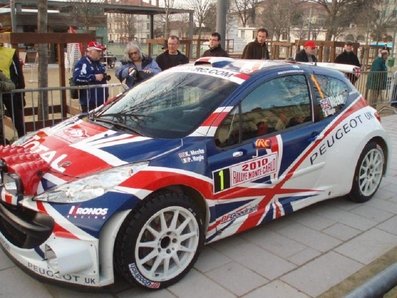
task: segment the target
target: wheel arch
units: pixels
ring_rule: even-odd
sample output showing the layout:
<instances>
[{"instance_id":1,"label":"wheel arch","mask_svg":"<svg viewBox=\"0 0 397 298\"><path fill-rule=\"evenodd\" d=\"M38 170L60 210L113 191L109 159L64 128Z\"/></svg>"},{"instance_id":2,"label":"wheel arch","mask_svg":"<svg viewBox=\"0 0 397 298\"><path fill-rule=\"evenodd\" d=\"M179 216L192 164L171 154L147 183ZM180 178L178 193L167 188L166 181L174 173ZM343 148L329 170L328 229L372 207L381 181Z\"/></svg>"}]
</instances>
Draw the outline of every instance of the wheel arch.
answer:
<instances>
[{"instance_id":1,"label":"wheel arch","mask_svg":"<svg viewBox=\"0 0 397 298\"><path fill-rule=\"evenodd\" d=\"M193 188L189 186L178 184L180 185L171 185L158 189L145 198L144 201L147 200L161 192L173 192L183 194L193 199L197 206L201 212L203 217L203 222L204 226L203 228L204 232L207 231L207 230L209 223L210 214L209 207L204 197L200 192Z\"/></svg>"}]
</instances>

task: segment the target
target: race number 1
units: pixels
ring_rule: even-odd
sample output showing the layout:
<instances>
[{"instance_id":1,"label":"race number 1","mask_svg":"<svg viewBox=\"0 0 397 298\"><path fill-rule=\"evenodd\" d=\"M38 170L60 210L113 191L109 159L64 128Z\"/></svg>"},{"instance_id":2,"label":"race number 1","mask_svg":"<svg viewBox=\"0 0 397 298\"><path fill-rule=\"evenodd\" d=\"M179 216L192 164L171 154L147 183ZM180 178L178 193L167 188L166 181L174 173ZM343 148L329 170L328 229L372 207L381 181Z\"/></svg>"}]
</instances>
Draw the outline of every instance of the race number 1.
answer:
<instances>
[{"instance_id":1,"label":"race number 1","mask_svg":"<svg viewBox=\"0 0 397 298\"><path fill-rule=\"evenodd\" d=\"M213 172L214 185L215 191L216 192L222 191L227 189L230 188L230 169L226 168L220 170L219 171Z\"/></svg>"}]
</instances>

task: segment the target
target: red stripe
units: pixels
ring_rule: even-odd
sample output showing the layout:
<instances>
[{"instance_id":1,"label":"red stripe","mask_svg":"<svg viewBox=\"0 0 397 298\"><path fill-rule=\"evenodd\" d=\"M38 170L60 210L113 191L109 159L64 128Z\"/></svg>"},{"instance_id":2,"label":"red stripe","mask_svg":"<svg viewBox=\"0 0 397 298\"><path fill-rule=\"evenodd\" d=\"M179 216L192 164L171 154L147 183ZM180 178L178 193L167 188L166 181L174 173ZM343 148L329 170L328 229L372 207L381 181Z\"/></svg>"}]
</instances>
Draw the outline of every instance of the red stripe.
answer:
<instances>
[{"instance_id":1,"label":"red stripe","mask_svg":"<svg viewBox=\"0 0 397 298\"><path fill-rule=\"evenodd\" d=\"M204 198L208 199L212 199L212 183L205 181L201 179L186 175L174 172L151 171L145 170L146 171L141 171L122 183L121 186L142 189L153 191L166 187L174 185L184 185L198 190L202 194Z\"/></svg>"},{"instance_id":2,"label":"red stripe","mask_svg":"<svg viewBox=\"0 0 397 298\"><path fill-rule=\"evenodd\" d=\"M259 220L265 212L265 207L273 198L277 194L282 194L286 191L282 189L282 188L285 183L292 177L296 170L303 162L307 157L323 140L317 140L295 164L291 168L287 174L282 181L269 190L269 196L265 195L263 199L258 205L259 213L250 214L247 219L240 227L237 232L238 233L247 229L253 227L257 225ZM355 112L367 106L367 102L361 97L361 98L342 114L340 116L335 122L324 134L324 138L330 134L336 126Z\"/></svg>"},{"instance_id":3,"label":"red stripe","mask_svg":"<svg viewBox=\"0 0 397 298\"><path fill-rule=\"evenodd\" d=\"M226 112L216 113L217 112L213 113L203 122L201 126L209 126L213 125L214 126L218 126L228 114L230 112Z\"/></svg>"}]
</instances>

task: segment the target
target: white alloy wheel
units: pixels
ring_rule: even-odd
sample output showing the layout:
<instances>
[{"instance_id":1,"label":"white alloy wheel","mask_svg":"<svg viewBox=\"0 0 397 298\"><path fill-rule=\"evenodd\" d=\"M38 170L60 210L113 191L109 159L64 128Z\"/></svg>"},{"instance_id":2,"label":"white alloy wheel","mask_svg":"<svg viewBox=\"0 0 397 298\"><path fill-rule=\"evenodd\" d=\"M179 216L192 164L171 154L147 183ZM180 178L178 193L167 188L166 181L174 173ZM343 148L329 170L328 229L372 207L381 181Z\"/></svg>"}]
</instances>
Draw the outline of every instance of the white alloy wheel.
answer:
<instances>
[{"instance_id":1,"label":"white alloy wheel","mask_svg":"<svg viewBox=\"0 0 397 298\"><path fill-rule=\"evenodd\" d=\"M188 209L178 206L172 206L160 210L156 213L144 224L138 236L134 254L137 266L140 272L144 277L153 281L166 281L171 279L183 272L189 265L195 256L199 242L199 226L195 216Z\"/></svg>"}]
</instances>

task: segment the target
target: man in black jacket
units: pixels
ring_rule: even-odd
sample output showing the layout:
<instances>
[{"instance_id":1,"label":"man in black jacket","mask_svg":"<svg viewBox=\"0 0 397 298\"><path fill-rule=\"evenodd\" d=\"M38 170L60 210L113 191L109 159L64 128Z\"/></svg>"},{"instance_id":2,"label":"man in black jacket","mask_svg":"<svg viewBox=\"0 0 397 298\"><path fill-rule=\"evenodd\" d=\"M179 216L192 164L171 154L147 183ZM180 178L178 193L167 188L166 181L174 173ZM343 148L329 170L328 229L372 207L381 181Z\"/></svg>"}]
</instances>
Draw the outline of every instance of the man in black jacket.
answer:
<instances>
[{"instance_id":1,"label":"man in black jacket","mask_svg":"<svg viewBox=\"0 0 397 298\"><path fill-rule=\"evenodd\" d=\"M268 32L265 28L261 28L257 30L257 35L255 41L248 43L243 50L242 59L270 59L270 57L266 42L266 40L268 36Z\"/></svg>"},{"instance_id":2,"label":"man in black jacket","mask_svg":"<svg viewBox=\"0 0 397 298\"><path fill-rule=\"evenodd\" d=\"M305 62L317 62L317 59L315 55L314 56L316 49L316 45L314 41L310 40L304 43L304 49L303 49L299 52L296 54L295 59L296 61Z\"/></svg>"},{"instance_id":3,"label":"man in black jacket","mask_svg":"<svg viewBox=\"0 0 397 298\"><path fill-rule=\"evenodd\" d=\"M203 54L202 57L214 56L217 57L229 57L228 53L221 47L220 43L221 39L221 35L217 32L213 32L215 33L212 33L210 38L209 41L209 45L210 49L206 50Z\"/></svg>"},{"instance_id":4,"label":"man in black jacket","mask_svg":"<svg viewBox=\"0 0 397 298\"><path fill-rule=\"evenodd\" d=\"M167 50L166 50L162 53L156 57L156 61L162 71L172 67L179 65L188 63L189 61L188 57L183 54L178 50L179 44L179 39L177 36L171 35L168 39L167 46Z\"/></svg>"},{"instance_id":5,"label":"man in black jacket","mask_svg":"<svg viewBox=\"0 0 397 298\"><path fill-rule=\"evenodd\" d=\"M353 51L353 44L351 41L347 41L344 46L344 50L341 54L336 57L334 62L336 63L354 65L359 67L361 66L359 60L357 56ZM352 74L347 74L348 77L353 84L357 81L357 79L356 75Z\"/></svg>"}]
</instances>

